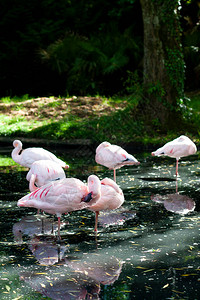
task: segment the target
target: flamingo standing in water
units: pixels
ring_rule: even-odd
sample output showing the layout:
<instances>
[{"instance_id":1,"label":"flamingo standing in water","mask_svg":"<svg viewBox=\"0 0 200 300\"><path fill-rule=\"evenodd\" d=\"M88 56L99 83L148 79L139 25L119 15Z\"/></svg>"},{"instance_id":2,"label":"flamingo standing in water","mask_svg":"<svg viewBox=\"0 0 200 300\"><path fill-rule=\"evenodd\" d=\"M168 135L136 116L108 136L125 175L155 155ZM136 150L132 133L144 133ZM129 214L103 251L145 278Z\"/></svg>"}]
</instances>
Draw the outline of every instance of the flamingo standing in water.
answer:
<instances>
[{"instance_id":1,"label":"flamingo standing in water","mask_svg":"<svg viewBox=\"0 0 200 300\"><path fill-rule=\"evenodd\" d=\"M89 205L83 201L88 194L88 186L78 179L74 178L65 178L60 180L56 181L49 182L49 183L41 187L30 193L18 200L17 205L20 207L33 207L44 211L50 214L56 214L58 218L58 236L60 239L60 219L62 214L72 211L79 210L85 208Z\"/></svg>"},{"instance_id":2,"label":"flamingo standing in water","mask_svg":"<svg viewBox=\"0 0 200 300\"><path fill-rule=\"evenodd\" d=\"M165 155L174 158L176 158L176 176L178 176L178 163L181 157L185 157L196 153L197 149L196 145L192 142L193 141L186 136L182 135L181 136L167 143L162 147L151 153L154 156L160 156Z\"/></svg>"},{"instance_id":3,"label":"flamingo standing in water","mask_svg":"<svg viewBox=\"0 0 200 300\"><path fill-rule=\"evenodd\" d=\"M53 181L61 179L66 178L65 172L64 171L62 167L56 162L49 160L39 160L34 162L33 162L28 173L27 174L26 178L29 182L29 188L31 192L42 186L46 184L50 181Z\"/></svg>"},{"instance_id":4,"label":"flamingo standing in water","mask_svg":"<svg viewBox=\"0 0 200 300\"><path fill-rule=\"evenodd\" d=\"M89 194L85 197L83 201L88 202L89 206L88 205L88 209L94 211L95 213L95 226L94 231L97 231L98 219L99 212L105 210L111 210L119 208L123 203L124 201L124 197L123 192L120 188L116 183L116 182L109 178L104 178L104 179L100 181L98 177L95 175L90 175L88 178L88 186Z\"/></svg>"},{"instance_id":5,"label":"flamingo standing in water","mask_svg":"<svg viewBox=\"0 0 200 300\"><path fill-rule=\"evenodd\" d=\"M103 142L97 147L96 152L95 161L99 164L103 165L109 168L114 170L114 180L116 183L116 169L118 169L124 166L125 165L136 165L140 164L135 157L128 153L122 148L120 146L109 144L111 143L104 141L106 142Z\"/></svg>"},{"instance_id":6,"label":"flamingo standing in water","mask_svg":"<svg viewBox=\"0 0 200 300\"><path fill-rule=\"evenodd\" d=\"M45 149L37 147L28 148L24 150L22 150L22 142L19 140L14 140L13 144L14 148L11 154L13 160L17 163L25 167L26 167L30 168L33 162L39 160L50 160L56 162L62 167L66 169L70 168L69 167L65 162L58 158L52 153Z\"/></svg>"}]
</instances>

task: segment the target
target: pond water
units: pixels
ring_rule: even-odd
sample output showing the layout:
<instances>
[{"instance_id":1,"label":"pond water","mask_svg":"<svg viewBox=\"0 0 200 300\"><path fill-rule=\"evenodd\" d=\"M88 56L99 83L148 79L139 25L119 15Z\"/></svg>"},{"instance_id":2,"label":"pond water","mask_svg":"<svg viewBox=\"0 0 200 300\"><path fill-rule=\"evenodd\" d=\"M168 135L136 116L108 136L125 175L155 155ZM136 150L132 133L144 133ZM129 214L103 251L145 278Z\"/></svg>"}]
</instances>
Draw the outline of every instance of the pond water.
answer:
<instances>
[{"instance_id":1,"label":"pond water","mask_svg":"<svg viewBox=\"0 0 200 300\"><path fill-rule=\"evenodd\" d=\"M117 171L117 181L124 193L125 201L122 207L116 211L100 213L98 228L98 233L94 234L94 213L86 210L78 211L62 216L61 243L57 243L56 234L57 218L47 214L38 215L35 209L17 207L17 200L28 192L28 183L26 179L27 170L14 163L10 157L11 148L2 148L0 155L0 271L0 299L120 299L199 299L200 269L200 249L199 244L200 222L199 208L200 204L200 168L198 154L181 160L179 166L179 177L177 182L175 176L175 159L151 157L150 153L132 153L140 162L139 166L124 167ZM77 177L85 182L90 174L95 174L101 178L108 177L113 178L113 172L95 163L93 150L86 147L81 147L75 150L66 152L50 149L58 156L64 160L70 165L70 169L66 172L66 177Z\"/></svg>"}]
</instances>

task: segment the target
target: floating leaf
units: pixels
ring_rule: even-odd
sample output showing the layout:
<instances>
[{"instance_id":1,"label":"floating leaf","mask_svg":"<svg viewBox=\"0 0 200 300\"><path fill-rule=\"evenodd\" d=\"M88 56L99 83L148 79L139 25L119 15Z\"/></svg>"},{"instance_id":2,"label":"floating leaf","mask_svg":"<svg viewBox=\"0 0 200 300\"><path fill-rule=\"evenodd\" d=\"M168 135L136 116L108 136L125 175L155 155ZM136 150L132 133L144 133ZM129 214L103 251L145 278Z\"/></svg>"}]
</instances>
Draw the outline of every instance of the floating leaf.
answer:
<instances>
[{"instance_id":1,"label":"floating leaf","mask_svg":"<svg viewBox=\"0 0 200 300\"><path fill-rule=\"evenodd\" d=\"M184 294L184 292L179 291L175 290L171 290L176 293Z\"/></svg>"},{"instance_id":2,"label":"floating leaf","mask_svg":"<svg viewBox=\"0 0 200 300\"><path fill-rule=\"evenodd\" d=\"M5 286L7 291L9 292L10 291L10 287L7 285Z\"/></svg>"},{"instance_id":3,"label":"floating leaf","mask_svg":"<svg viewBox=\"0 0 200 300\"><path fill-rule=\"evenodd\" d=\"M198 275L194 273L190 273L192 274L183 274L180 276L188 277L186 276Z\"/></svg>"},{"instance_id":4,"label":"floating leaf","mask_svg":"<svg viewBox=\"0 0 200 300\"><path fill-rule=\"evenodd\" d=\"M145 270L144 273L149 272L154 270L156 269L147 269L149 270Z\"/></svg>"},{"instance_id":5,"label":"floating leaf","mask_svg":"<svg viewBox=\"0 0 200 300\"><path fill-rule=\"evenodd\" d=\"M84 271L85 275L88 275L88 272L86 270Z\"/></svg>"}]
</instances>

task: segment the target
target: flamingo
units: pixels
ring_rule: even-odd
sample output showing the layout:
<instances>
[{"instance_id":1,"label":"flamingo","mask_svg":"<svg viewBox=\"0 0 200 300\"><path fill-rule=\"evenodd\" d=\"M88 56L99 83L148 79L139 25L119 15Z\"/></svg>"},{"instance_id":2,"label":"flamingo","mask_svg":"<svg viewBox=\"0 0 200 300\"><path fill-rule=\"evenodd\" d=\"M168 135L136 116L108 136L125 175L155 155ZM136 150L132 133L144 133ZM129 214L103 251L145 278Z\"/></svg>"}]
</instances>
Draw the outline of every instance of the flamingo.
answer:
<instances>
[{"instance_id":1,"label":"flamingo","mask_svg":"<svg viewBox=\"0 0 200 300\"><path fill-rule=\"evenodd\" d=\"M160 156L165 155L174 158L176 158L176 176L178 176L178 163L181 157L185 157L196 153L197 149L196 145L192 142L193 141L186 136L182 135L181 136L167 143L162 147L151 153L153 157L154 156Z\"/></svg>"},{"instance_id":2,"label":"flamingo","mask_svg":"<svg viewBox=\"0 0 200 300\"><path fill-rule=\"evenodd\" d=\"M11 155L13 160L17 163L25 167L26 167L30 168L33 162L39 160L51 160L56 162L62 167L66 169L70 168L69 167L65 162L58 158L52 153L45 149L37 147L28 148L24 150L22 150L22 142L19 140L14 140L13 144L14 148L12 151Z\"/></svg>"},{"instance_id":3,"label":"flamingo","mask_svg":"<svg viewBox=\"0 0 200 300\"><path fill-rule=\"evenodd\" d=\"M104 178L104 179L100 181L98 177L95 175L90 175L88 178L88 188L89 192L87 196L85 197L83 201L87 202L89 206L88 205L88 209L94 211L95 213L95 224L94 231L97 232L98 218L99 212L103 210L113 210L118 208L122 205L124 201L124 197L123 192L120 188L116 183L115 181L109 178Z\"/></svg>"},{"instance_id":4,"label":"flamingo","mask_svg":"<svg viewBox=\"0 0 200 300\"><path fill-rule=\"evenodd\" d=\"M50 214L57 215L58 219L58 236L60 240L60 223L61 215L68 212L83 209L89 205L82 200L88 195L88 186L78 179L74 178L65 178L57 181L52 181L19 199L17 203L18 207L33 207L44 211Z\"/></svg>"},{"instance_id":5,"label":"flamingo","mask_svg":"<svg viewBox=\"0 0 200 300\"><path fill-rule=\"evenodd\" d=\"M95 161L99 164L103 165L109 168L109 169L113 169L114 173L114 180L116 183L116 169L118 169L124 166L125 165L136 165L140 164L135 157L128 153L122 148L120 146L109 144L111 143L104 141L106 142L103 142L98 146L96 150Z\"/></svg>"},{"instance_id":6,"label":"flamingo","mask_svg":"<svg viewBox=\"0 0 200 300\"><path fill-rule=\"evenodd\" d=\"M40 187L46 184L50 181L61 179L66 177L65 173L62 167L56 162L49 160L39 160L33 162L28 173L27 174L26 178L29 183L29 188L31 192L37 189L37 187Z\"/></svg>"}]
</instances>

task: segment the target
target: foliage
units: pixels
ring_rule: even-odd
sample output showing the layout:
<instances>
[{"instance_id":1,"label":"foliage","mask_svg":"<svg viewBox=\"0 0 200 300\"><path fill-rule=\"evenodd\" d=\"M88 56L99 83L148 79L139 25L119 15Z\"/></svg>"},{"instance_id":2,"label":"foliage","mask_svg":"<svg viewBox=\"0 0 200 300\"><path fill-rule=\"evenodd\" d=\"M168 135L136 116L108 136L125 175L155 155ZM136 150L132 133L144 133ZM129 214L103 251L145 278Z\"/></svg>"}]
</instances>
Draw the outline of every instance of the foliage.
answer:
<instances>
[{"instance_id":1,"label":"foliage","mask_svg":"<svg viewBox=\"0 0 200 300\"><path fill-rule=\"evenodd\" d=\"M137 66L137 61L141 59L141 49L141 40L133 36L133 31L131 27L122 32L120 30L117 25L113 23L107 26L107 32L100 32L94 36L88 37L75 34L69 32L64 39L57 41L49 46L46 50L42 50L41 53L43 60L48 62L51 68L61 74L65 74L67 79L66 86L67 92L76 93L79 91L79 95L83 95L88 93L92 94L103 91L106 95L113 94L116 90L116 86L122 86L121 79L118 74L124 74L128 65Z\"/></svg>"},{"instance_id":2,"label":"foliage","mask_svg":"<svg viewBox=\"0 0 200 300\"><path fill-rule=\"evenodd\" d=\"M129 68L137 68L143 52L141 45L142 37L142 29L141 10L138 1L122 0L105 2L104 0L93 1L89 0L70 1L62 0L56 1L50 0L32 1L34 0L7 1L3 0L2 17L0 23L0 32L3 42L0 52L0 60L1 68L0 79L2 91L1 96L10 96L28 93L33 96L41 96L46 94L63 95L67 93L80 95L80 92L106 94L112 82L114 83L109 94L118 92L122 86L121 80L125 73L125 65L129 64ZM45 55L46 51L50 53L51 58L46 65L41 57L41 52Z\"/></svg>"},{"instance_id":3,"label":"foliage","mask_svg":"<svg viewBox=\"0 0 200 300\"><path fill-rule=\"evenodd\" d=\"M3 97L0 99L2 103L6 103L17 102L22 102L26 100L30 99L29 95L27 94L20 96L15 96L11 98L10 96L4 97Z\"/></svg>"},{"instance_id":4,"label":"foliage","mask_svg":"<svg viewBox=\"0 0 200 300\"><path fill-rule=\"evenodd\" d=\"M184 57L186 65L186 88L191 90L198 88L199 84L200 72L200 38L199 31L200 27L199 20L200 10L197 1L182 1L182 8L181 12L182 16L182 26L184 34L182 38L184 54Z\"/></svg>"}]
</instances>

